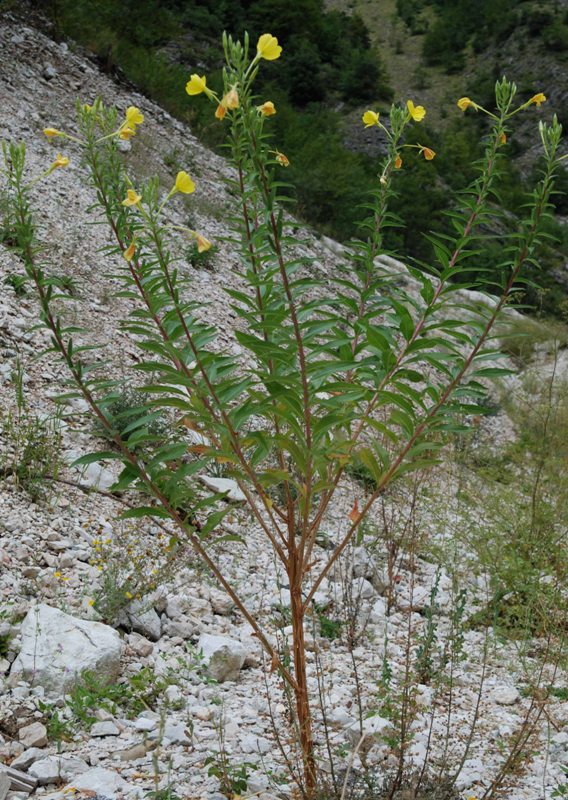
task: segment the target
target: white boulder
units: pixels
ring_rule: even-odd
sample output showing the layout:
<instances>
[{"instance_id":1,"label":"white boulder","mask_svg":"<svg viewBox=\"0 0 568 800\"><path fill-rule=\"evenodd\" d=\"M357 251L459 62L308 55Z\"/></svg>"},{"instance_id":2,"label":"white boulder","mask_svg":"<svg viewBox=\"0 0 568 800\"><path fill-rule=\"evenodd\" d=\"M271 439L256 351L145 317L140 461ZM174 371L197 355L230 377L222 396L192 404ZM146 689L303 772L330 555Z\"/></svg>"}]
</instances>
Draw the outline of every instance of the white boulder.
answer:
<instances>
[{"instance_id":1,"label":"white boulder","mask_svg":"<svg viewBox=\"0 0 568 800\"><path fill-rule=\"evenodd\" d=\"M240 671L243 666L246 656L245 648L239 641L223 636L204 634L198 639L197 650L203 652L204 663L211 678L219 682L232 681L237 680Z\"/></svg>"}]
</instances>

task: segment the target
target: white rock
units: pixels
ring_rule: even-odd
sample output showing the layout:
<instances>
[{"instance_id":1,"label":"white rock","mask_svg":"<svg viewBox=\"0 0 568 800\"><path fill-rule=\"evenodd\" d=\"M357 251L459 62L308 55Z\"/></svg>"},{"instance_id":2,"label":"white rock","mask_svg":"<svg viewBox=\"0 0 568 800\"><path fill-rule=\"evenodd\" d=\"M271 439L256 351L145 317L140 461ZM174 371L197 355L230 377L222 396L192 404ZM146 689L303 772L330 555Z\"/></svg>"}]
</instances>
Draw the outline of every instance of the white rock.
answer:
<instances>
[{"instance_id":1,"label":"white rock","mask_svg":"<svg viewBox=\"0 0 568 800\"><path fill-rule=\"evenodd\" d=\"M11 762L11 766L12 768L25 771L36 761L45 757L45 751L37 747L31 747L25 751Z\"/></svg>"},{"instance_id":2,"label":"white rock","mask_svg":"<svg viewBox=\"0 0 568 800\"><path fill-rule=\"evenodd\" d=\"M392 726L390 721L375 714L374 716L364 719L361 727L358 720L345 729L348 738L354 747L358 744L361 738L361 728L362 726L363 736L372 740L381 741Z\"/></svg>"},{"instance_id":3,"label":"white rock","mask_svg":"<svg viewBox=\"0 0 568 800\"><path fill-rule=\"evenodd\" d=\"M160 618L154 608L146 602L142 600L134 600L124 610L120 622L145 637L151 641L158 641L161 636L161 627Z\"/></svg>"},{"instance_id":4,"label":"white rock","mask_svg":"<svg viewBox=\"0 0 568 800\"><path fill-rule=\"evenodd\" d=\"M81 759L69 756L52 755L34 762L30 767L28 771L30 775L38 780L39 785L44 785L72 779L89 769L88 764Z\"/></svg>"},{"instance_id":5,"label":"white rock","mask_svg":"<svg viewBox=\"0 0 568 800\"><path fill-rule=\"evenodd\" d=\"M376 593L371 583L363 577L360 577L352 582L352 596L355 600L359 598L362 599L370 599L374 597Z\"/></svg>"},{"instance_id":6,"label":"white rock","mask_svg":"<svg viewBox=\"0 0 568 800\"><path fill-rule=\"evenodd\" d=\"M513 705L520 700L520 692L514 687L503 686L494 690L492 694L492 698L496 704L507 706Z\"/></svg>"},{"instance_id":7,"label":"white rock","mask_svg":"<svg viewBox=\"0 0 568 800\"><path fill-rule=\"evenodd\" d=\"M234 480L225 478L219 478L207 475L200 476L200 480L209 488L216 492L227 493L226 499L233 502L242 502L246 500L245 496Z\"/></svg>"},{"instance_id":8,"label":"white rock","mask_svg":"<svg viewBox=\"0 0 568 800\"><path fill-rule=\"evenodd\" d=\"M91 736L94 737L119 736L120 730L111 720L97 722L92 725L90 732Z\"/></svg>"},{"instance_id":9,"label":"white rock","mask_svg":"<svg viewBox=\"0 0 568 800\"><path fill-rule=\"evenodd\" d=\"M57 694L69 689L76 683L82 671L88 670L95 672L97 676L112 679L119 674L122 645L118 633L112 628L101 623L78 619L44 604L40 604L29 610L21 626L21 650L14 662L9 677L11 687L23 679L42 686L49 692Z\"/></svg>"},{"instance_id":10,"label":"white rock","mask_svg":"<svg viewBox=\"0 0 568 800\"><path fill-rule=\"evenodd\" d=\"M245 661L246 651L240 642L229 637L206 634L201 634L197 644L197 651L202 651L205 665L210 676L218 682L231 681L237 680L240 671Z\"/></svg>"},{"instance_id":11,"label":"white rock","mask_svg":"<svg viewBox=\"0 0 568 800\"><path fill-rule=\"evenodd\" d=\"M96 767L87 771L74 781L72 785L79 791L83 791L94 792L97 796L111 800L118 798L136 796L140 796L142 792L140 788L130 786L119 774L107 769Z\"/></svg>"},{"instance_id":12,"label":"white rock","mask_svg":"<svg viewBox=\"0 0 568 800\"><path fill-rule=\"evenodd\" d=\"M26 748L35 747L40 748L46 746L48 742L46 726L39 722L35 722L20 729L18 733L18 737L20 741Z\"/></svg>"},{"instance_id":13,"label":"white rock","mask_svg":"<svg viewBox=\"0 0 568 800\"><path fill-rule=\"evenodd\" d=\"M369 618L371 623L376 624L380 624L385 622L387 613L387 606L386 601L383 597L378 597L373 604L370 613Z\"/></svg>"},{"instance_id":14,"label":"white rock","mask_svg":"<svg viewBox=\"0 0 568 800\"><path fill-rule=\"evenodd\" d=\"M167 720L165 723L163 730L163 736L164 740L172 744L191 745L191 740L190 733L187 729L187 725L183 722L178 722Z\"/></svg>"},{"instance_id":15,"label":"white rock","mask_svg":"<svg viewBox=\"0 0 568 800\"><path fill-rule=\"evenodd\" d=\"M272 746L269 740L263 737L256 736L250 733L241 740L241 748L244 753L255 754L260 754L264 755L270 752Z\"/></svg>"},{"instance_id":16,"label":"white rock","mask_svg":"<svg viewBox=\"0 0 568 800\"><path fill-rule=\"evenodd\" d=\"M459 791L470 788L475 783L481 782L487 773L486 767L480 758L466 760L464 765L455 783L455 787Z\"/></svg>"}]
</instances>

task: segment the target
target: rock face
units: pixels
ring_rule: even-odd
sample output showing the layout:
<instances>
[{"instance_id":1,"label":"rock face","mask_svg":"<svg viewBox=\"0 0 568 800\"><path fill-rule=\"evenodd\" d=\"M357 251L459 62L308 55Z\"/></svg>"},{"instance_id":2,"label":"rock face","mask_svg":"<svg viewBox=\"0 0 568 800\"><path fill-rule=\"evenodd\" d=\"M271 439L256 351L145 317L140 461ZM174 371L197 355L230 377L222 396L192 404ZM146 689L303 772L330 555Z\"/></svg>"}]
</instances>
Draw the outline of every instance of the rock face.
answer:
<instances>
[{"instance_id":1,"label":"rock face","mask_svg":"<svg viewBox=\"0 0 568 800\"><path fill-rule=\"evenodd\" d=\"M87 670L96 672L99 677L115 678L119 673L122 645L118 633L109 626L99 623L78 619L45 604L39 604L29 611L22 624L21 631L22 643L21 650L14 662L9 677L9 682L12 686L22 679L32 684L42 686L48 693L59 694L72 687L82 672Z\"/></svg>"},{"instance_id":2,"label":"rock face","mask_svg":"<svg viewBox=\"0 0 568 800\"><path fill-rule=\"evenodd\" d=\"M218 682L233 681L237 680L240 671L244 663L246 655L245 649L241 643L228 637L203 634L199 639L197 647L198 651L202 651L209 675Z\"/></svg>"}]
</instances>

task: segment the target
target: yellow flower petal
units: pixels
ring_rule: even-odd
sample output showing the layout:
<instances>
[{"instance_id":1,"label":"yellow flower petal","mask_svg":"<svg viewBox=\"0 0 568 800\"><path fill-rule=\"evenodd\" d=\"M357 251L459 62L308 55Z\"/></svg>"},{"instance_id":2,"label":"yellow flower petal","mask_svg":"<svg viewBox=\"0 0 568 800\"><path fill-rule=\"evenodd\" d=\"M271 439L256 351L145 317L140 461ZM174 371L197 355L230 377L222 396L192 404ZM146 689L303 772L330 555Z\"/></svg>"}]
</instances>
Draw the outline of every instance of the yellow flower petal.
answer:
<instances>
[{"instance_id":1,"label":"yellow flower petal","mask_svg":"<svg viewBox=\"0 0 568 800\"><path fill-rule=\"evenodd\" d=\"M362 120L366 128L375 125L379 126L379 113L369 110L368 110L362 115Z\"/></svg>"},{"instance_id":2,"label":"yellow flower petal","mask_svg":"<svg viewBox=\"0 0 568 800\"><path fill-rule=\"evenodd\" d=\"M187 172L183 171L179 171L177 175L175 183L175 189L179 192L186 194L192 194L195 190L195 184Z\"/></svg>"},{"instance_id":3,"label":"yellow flower petal","mask_svg":"<svg viewBox=\"0 0 568 800\"><path fill-rule=\"evenodd\" d=\"M284 167L288 167L290 164L289 160L286 156L286 155L278 151L276 151L275 156L276 160L280 165Z\"/></svg>"},{"instance_id":4,"label":"yellow flower petal","mask_svg":"<svg viewBox=\"0 0 568 800\"><path fill-rule=\"evenodd\" d=\"M546 102L547 98L546 97L543 93L537 93L530 99L529 103L532 104L536 104L538 108L539 107L540 107L542 103Z\"/></svg>"},{"instance_id":5,"label":"yellow flower petal","mask_svg":"<svg viewBox=\"0 0 568 800\"><path fill-rule=\"evenodd\" d=\"M505 132L502 132L500 135L499 140L502 145L506 144L507 140L507 137Z\"/></svg>"},{"instance_id":6,"label":"yellow flower petal","mask_svg":"<svg viewBox=\"0 0 568 800\"><path fill-rule=\"evenodd\" d=\"M468 97L466 96L461 98L457 101L457 105L464 113L472 104L473 106L473 101Z\"/></svg>"},{"instance_id":7,"label":"yellow flower petal","mask_svg":"<svg viewBox=\"0 0 568 800\"><path fill-rule=\"evenodd\" d=\"M131 127L142 124L144 120L144 116L137 107L131 106L126 109L126 119L127 125Z\"/></svg>"},{"instance_id":8,"label":"yellow flower petal","mask_svg":"<svg viewBox=\"0 0 568 800\"><path fill-rule=\"evenodd\" d=\"M62 155L58 154L55 160L50 167L53 169L60 168L64 168L68 166L69 162L69 158Z\"/></svg>"},{"instance_id":9,"label":"yellow flower petal","mask_svg":"<svg viewBox=\"0 0 568 800\"><path fill-rule=\"evenodd\" d=\"M435 151L427 147L423 147L421 151L423 155L426 160L430 161L434 159L436 155Z\"/></svg>"},{"instance_id":10,"label":"yellow flower petal","mask_svg":"<svg viewBox=\"0 0 568 800\"><path fill-rule=\"evenodd\" d=\"M186 91L188 95L192 96L200 94L205 91L206 87L206 76L200 76L196 74L191 74L190 79L186 85Z\"/></svg>"},{"instance_id":11,"label":"yellow flower petal","mask_svg":"<svg viewBox=\"0 0 568 800\"><path fill-rule=\"evenodd\" d=\"M407 108L411 118L415 121L418 122L422 121L426 115L426 109L422 106L415 106L412 100L409 99L407 102Z\"/></svg>"},{"instance_id":12,"label":"yellow flower petal","mask_svg":"<svg viewBox=\"0 0 568 800\"><path fill-rule=\"evenodd\" d=\"M269 60L274 60L280 57L283 48L278 43L278 39L267 32L259 37L257 45L257 56Z\"/></svg>"},{"instance_id":13,"label":"yellow flower petal","mask_svg":"<svg viewBox=\"0 0 568 800\"><path fill-rule=\"evenodd\" d=\"M195 236L198 252L200 253L208 251L212 247L212 243L205 237L201 235L196 233Z\"/></svg>"},{"instance_id":14,"label":"yellow flower petal","mask_svg":"<svg viewBox=\"0 0 568 800\"><path fill-rule=\"evenodd\" d=\"M402 166L402 159L399 153L398 155L397 153L396 158L394 164L395 169L400 169Z\"/></svg>"},{"instance_id":15,"label":"yellow flower petal","mask_svg":"<svg viewBox=\"0 0 568 800\"><path fill-rule=\"evenodd\" d=\"M119 138L123 140L128 140L136 134L136 131L134 126L125 125L125 126L121 128L118 134Z\"/></svg>"},{"instance_id":16,"label":"yellow flower petal","mask_svg":"<svg viewBox=\"0 0 568 800\"><path fill-rule=\"evenodd\" d=\"M136 247L136 246L135 242L132 242L129 246L123 253L123 257L126 261L130 262L133 258L135 253Z\"/></svg>"},{"instance_id":17,"label":"yellow flower petal","mask_svg":"<svg viewBox=\"0 0 568 800\"><path fill-rule=\"evenodd\" d=\"M62 132L56 129L48 127L48 128L43 129L43 132L45 136L49 139L59 136L63 136L66 135Z\"/></svg>"},{"instance_id":18,"label":"yellow flower petal","mask_svg":"<svg viewBox=\"0 0 568 800\"><path fill-rule=\"evenodd\" d=\"M122 201L122 205L128 207L138 204L141 200L141 195L136 192L136 191L132 189L127 189L127 197Z\"/></svg>"},{"instance_id":19,"label":"yellow flower petal","mask_svg":"<svg viewBox=\"0 0 568 800\"><path fill-rule=\"evenodd\" d=\"M261 105L256 107L261 115L266 116L270 116L276 114L276 109L272 101L266 101Z\"/></svg>"}]
</instances>

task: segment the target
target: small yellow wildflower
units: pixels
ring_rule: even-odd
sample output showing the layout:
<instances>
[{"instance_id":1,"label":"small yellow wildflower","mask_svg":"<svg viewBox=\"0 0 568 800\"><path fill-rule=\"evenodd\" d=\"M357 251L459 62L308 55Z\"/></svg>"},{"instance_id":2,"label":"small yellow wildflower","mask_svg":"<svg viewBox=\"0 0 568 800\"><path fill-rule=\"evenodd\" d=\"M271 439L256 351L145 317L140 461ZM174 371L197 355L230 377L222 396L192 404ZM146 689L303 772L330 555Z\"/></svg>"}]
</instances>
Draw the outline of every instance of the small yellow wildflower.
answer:
<instances>
[{"instance_id":1,"label":"small yellow wildflower","mask_svg":"<svg viewBox=\"0 0 568 800\"><path fill-rule=\"evenodd\" d=\"M280 165L284 167L288 167L290 164L289 160L286 156L286 155L278 151L276 151L275 156L276 160Z\"/></svg>"},{"instance_id":2,"label":"small yellow wildflower","mask_svg":"<svg viewBox=\"0 0 568 800\"><path fill-rule=\"evenodd\" d=\"M54 577L60 579L62 576L61 572L57 571L54 572Z\"/></svg>"},{"instance_id":3,"label":"small yellow wildflower","mask_svg":"<svg viewBox=\"0 0 568 800\"><path fill-rule=\"evenodd\" d=\"M95 603L95 600L91 598L91 599L88 600L88 605L92 607Z\"/></svg>"},{"instance_id":4,"label":"small yellow wildflower","mask_svg":"<svg viewBox=\"0 0 568 800\"><path fill-rule=\"evenodd\" d=\"M219 120L223 120L226 115L227 111L226 107L223 103L219 103L219 104L215 112L215 117Z\"/></svg>"},{"instance_id":5,"label":"small yellow wildflower","mask_svg":"<svg viewBox=\"0 0 568 800\"><path fill-rule=\"evenodd\" d=\"M272 101L265 101L262 105L258 106L257 105L257 109L262 116L270 116L276 114L276 109Z\"/></svg>"},{"instance_id":6,"label":"small yellow wildflower","mask_svg":"<svg viewBox=\"0 0 568 800\"><path fill-rule=\"evenodd\" d=\"M278 39L267 32L259 37L257 45L257 57L266 59L267 60L275 60L279 58L282 52L282 48L278 43Z\"/></svg>"},{"instance_id":7,"label":"small yellow wildflower","mask_svg":"<svg viewBox=\"0 0 568 800\"><path fill-rule=\"evenodd\" d=\"M403 161L402 160L401 155L397 153L394 164L395 169L400 169L402 166Z\"/></svg>"},{"instance_id":8,"label":"small yellow wildflower","mask_svg":"<svg viewBox=\"0 0 568 800\"><path fill-rule=\"evenodd\" d=\"M90 113L93 111L93 106L85 103L86 104L83 104L82 108L85 112Z\"/></svg>"},{"instance_id":9,"label":"small yellow wildflower","mask_svg":"<svg viewBox=\"0 0 568 800\"><path fill-rule=\"evenodd\" d=\"M412 100L409 99L407 102L407 109L411 118L415 121L418 122L422 121L426 115L426 109L422 106L415 106Z\"/></svg>"},{"instance_id":10,"label":"small yellow wildflower","mask_svg":"<svg viewBox=\"0 0 568 800\"><path fill-rule=\"evenodd\" d=\"M45 136L49 139L59 136L63 136L66 135L62 132L56 129L48 127L48 128L43 129L43 132Z\"/></svg>"},{"instance_id":11,"label":"small yellow wildflower","mask_svg":"<svg viewBox=\"0 0 568 800\"><path fill-rule=\"evenodd\" d=\"M133 598L133 594L131 592L127 591L125 592L125 596L127 599L131 599Z\"/></svg>"},{"instance_id":12,"label":"small yellow wildflower","mask_svg":"<svg viewBox=\"0 0 568 800\"><path fill-rule=\"evenodd\" d=\"M177 175L175 183L175 190L182 193L187 194L192 194L195 190L195 184L187 172L183 171L179 171Z\"/></svg>"},{"instance_id":13,"label":"small yellow wildflower","mask_svg":"<svg viewBox=\"0 0 568 800\"><path fill-rule=\"evenodd\" d=\"M436 155L435 151L427 147L423 147L421 150L422 155L423 155L426 160L430 161L434 159Z\"/></svg>"},{"instance_id":14,"label":"small yellow wildflower","mask_svg":"<svg viewBox=\"0 0 568 800\"><path fill-rule=\"evenodd\" d=\"M61 154L57 154L55 161L51 164L51 169L64 168L68 166L69 162L69 158L64 156Z\"/></svg>"},{"instance_id":15,"label":"small yellow wildflower","mask_svg":"<svg viewBox=\"0 0 568 800\"><path fill-rule=\"evenodd\" d=\"M461 98L457 101L457 105L464 113L470 106L475 105L471 99L466 96Z\"/></svg>"},{"instance_id":16,"label":"small yellow wildflower","mask_svg":"<svg viewBox=\"0 0 568 800\"><path fill-rule=\"evenodd\" d=\"M529 104L536 104L537 107L540 107L542 103L546 102L547 98L546 97L543 93L537 93L530 99Z\"/></svg>"},{"instance_id":17,"label":"small yellow wildflower","mask_svg":"<svg viewBox=\"0 0 568 800\"><path fill-rule=\"evenodd\" d=\"M502 132L500 135L499 140L502 145L506 144L507 140L507 137L505 132Z\"/></svg>"},{"instance_id":18,"label":"small yellow wildflower","mask_svg":"<svg viewBox=\"0 0 568 800\"><path fill-rule=\"evenodd\" d=\"M197 248L199 253L206 252L212 247L212 243L205 237L200 234L196 233L195 237L197 244Z\"/></svg>"},{"instance_id":19,"label":"small yellow wildflower","mask_svg":"<svg viewBox=\"0 0 568 800\"><path fill-rule=\"evenodd\" d=\"M143 123L144 120L144 116L137 107L133 106L127 107L126 114L125 113L127 125L130 127L134 127Z\"/></svg>"},{"instance_id":20,"label":"small yellow wildflower","mask_svg":"<svg viewBox=\"0 0 568 800\"><path fill-rule=\"evenodd\" d=\"M362 120L366 128L370 127L374 125L379 125L379 113L369 110L368 110L362 115Z\"/></svg>"},{"instance_id":21,"label":"small yellow wildflower","mask_svg":"<svg viewBox=\"0 0 568 800\"><path fill-rule=\"evenodd\" d=\"M192 96L200 94L206 90L206 76L200 76L196 74L191 74L190 79L186 85L186 91L188 95Z\"/></svg>"},{"instance_id":22,"label":"small yellow wildflower","mask_svg":"<svg viewBox=\"0 0 568 800\"><path fill-rule=\"evenodd\" d=\"M230 90L223 98L222 103L227 109L232 110L238 108L239 104L239 98L238 93L235 86L232 86Z\"/></svg>"},{"instance_id":23,"label":"small yellow wildflower","mask_svg":"<svg viewBox=\"0 0 568 800\"><path fill-rule=\"evenodd\" d=\"M118 133L120 139L124 140L128 140L133 137L136 133L136 128L128 125L123 126Z\"/></svg>"},{"instance_id":24,"label":"small yellow wildflower","mask_svg":"<svg viewBox=\"0 0 568 800\"><path fill-rule=\"evenodd\" d=\"M132 189L127 189L127 197L122 201L122 205L126 207L137 205L141 201L142 197L136 191Z\"/></svg>"},{"instance_id":25,"label":"small yellow wildflower","mask_svg":"<svg viewBox=\"0 0 568 800\"><path fill-rule=\"evenodd\" d=\"M132 242L127 249L123 252L123 256L126 261L130 262L133 258L135 253L136 247L136 246L135 242Z\"/></svg>"}]
</instances>

